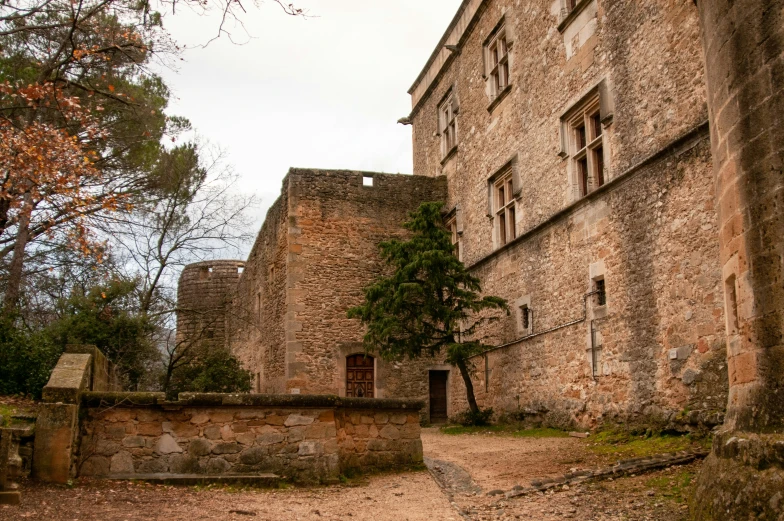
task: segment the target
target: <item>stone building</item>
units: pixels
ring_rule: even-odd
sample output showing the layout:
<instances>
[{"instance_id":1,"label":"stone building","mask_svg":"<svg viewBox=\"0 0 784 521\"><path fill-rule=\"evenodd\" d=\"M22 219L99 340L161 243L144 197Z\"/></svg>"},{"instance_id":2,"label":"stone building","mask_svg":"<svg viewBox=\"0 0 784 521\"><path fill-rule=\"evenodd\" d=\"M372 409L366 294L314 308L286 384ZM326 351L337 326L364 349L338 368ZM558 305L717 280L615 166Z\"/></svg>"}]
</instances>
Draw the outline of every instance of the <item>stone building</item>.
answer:
<instances>
[{"instance_id":1,"label":"stone building","mask_svg":"<svg viewBox=\"0 0 784 521\"><path fill-rule=\"evenodd\" d=\"M719 423L728 399L724 304L699 18L693 0L465 0L409 91L413 110L400 122L413 124L414 176L292 169L284 181L281 196L270 210L239 281L225 296L227 306L215 315L227 329L216 333L257 376L257 391L425 398L432 420L465 408L462 381L436 359L394 364L360 356L361 326L344 312L362 299L361 289L381 272L376 244L383 239L402 236L401 222L420 202L440 199L461 260L481 279L484 292L508 299L513 314L482 331L497 347L474 360L477 400L499 412L533 415L555 425L595 425L601 421ZM181 295L193 287L183 275Z\"/></svg>"}]
</instances>

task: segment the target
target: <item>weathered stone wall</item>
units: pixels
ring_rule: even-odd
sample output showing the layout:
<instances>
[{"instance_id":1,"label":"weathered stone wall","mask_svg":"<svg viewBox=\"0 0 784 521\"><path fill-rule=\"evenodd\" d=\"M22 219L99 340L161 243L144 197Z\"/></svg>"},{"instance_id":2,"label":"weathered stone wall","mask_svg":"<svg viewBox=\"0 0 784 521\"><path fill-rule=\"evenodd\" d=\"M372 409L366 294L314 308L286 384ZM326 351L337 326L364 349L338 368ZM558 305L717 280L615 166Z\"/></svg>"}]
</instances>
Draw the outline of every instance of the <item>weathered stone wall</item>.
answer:
<instances>
[{"instance_id":1,"label":"weathered stone wall","mask_svg":"<svg viewBox=\"0 0 784 521\"><path fill-rule=\"evenodd\" d=\"M361 341L363 332L359 322L346 317L347 308L362 302L362 289L381 273L384 267L378 254L378 243L387 239L404 236L403 221L421 202L446 199L445 179L363 172L292 169L284 180L281 196L269 211L234 293L228 319L227 343L248 369L256 374L258 392L305 394L327 393L345 395L346 357L363 351ZM428 395L428 371L438 361L429 359L412 362L388 363L375 359L375 396L426 399ZM366 179L372 180L372 186L365 186Z\"/></svg>"},{"instance_id":2,"label":"weathered stone wall","mask_svg":"<svg viewBox=\"0 0 784 521\"><path fill-rule=\"evenodd\" d=\"M289 173L289 215L290 231L287 303L289 311L287 321L287 387L305 393L345 394L345 357L361 351L362 328L357 320L350 320L345 316L349 308L362 302L362 289L383 272L384 266L378 254L378 245L381 241L405 236L401 224L422 201L445 200L445 186L443 179L357 172L293 170ZM421 366L427 362L416 362L408 371L409 363L399 364L401 369L376 359L376 397L424 398L427 382ZM372 178L372 186L362 186L365 177Z\"/></svg>"},{"instance_id":3,"label":"weathered stone wall","mask_svg":"<svg viewBox=\"0 0 784 521\"><path fill-rule=\"evenodd\" d=\"M79 465L79 474L83 476L109 476L140 477L152 474L253 475L272 473L293 481L336 481L342 471L362 469L366 471L421 463L422 457L418 411L422 403L395 400L343 399L332 396L208 395L182 394L180 402L163 402L163 397L152 393L144 395L87 393L84 398Z\"/></svg>"},{"instance_id":4,"label":"weathered stone wall","mask_svg":"<svg viewBox=\"0 0 784 521\"><path fill-rule=\"evenodd\" d=\"M216 260L194 263L186 266L181 273L178 284L178 301L176 342L211 347L223 347L225 343L226 314L229 302L229 295L235 288L245 264L243 261L229 260Z\"/></svg>"},{"instance_id":5,"label":"weathered stone wall","mask_svg":"<svg viewBox=\"0 0 784 521\"><path fill-rule=\"evenodd\" d=\"M441 43L457 46L457 53L439 49L411 90L415 175L448 177L448 209L459 208L461 258L481 279L485 293L506 297L512 307L512 316L479 332L493 345L502 345L522 337L518 307L525 302L533 312L534 334L583 317L583 295L593 290L596 278L604 278L609 301L601 310L593 297L588 297L586 320L503 347L475 360L475 385L478 401L501 412L523 411L554 423L592 425L605 420L674 421L713 424L721 420L727 389L720 268L713 238L717 231L710 152L707 142L705 89L697 10L691 1L586 0L570 15L563 1L466 0ZM574 174L560 119L594 88L600 95L606 186L580 199L575 190ZM488 180L513 160L516 171L516 241L502 248L495 237ZM509 42L510 89L496 100L490 99L485 79L484 42L502 22ZM443 159L436 109L450 90L457 99L457 151ZM451 378L452 411L465 407L462 382ZM592 335L598 346L595 363L591 349Z\"/></svg>"},{"instance_id":6,"label":"weathered stone wall","mask_svg":"<svg viewBox=\"0 0 784 521\"><path fill-rule=\"evenodd\" d=\"M249 256L237 286L231 294L230 311L227 316L229 332L225 343L240 360L246 368L254 373L255 391L263 393L286 393L285 366L286 350L286 284L288 269L289 244L288 183L284 180L282 194L268 211L264 222Z\"/></svg>"},{"instance_id":7,"label":"weathered stone wall","mask_svg":"<svg viewBox=\"0 0 784 521\"><path fill-rule=\"evenodd\" d=\"M784 520L784 133L782 123L784 102L784 0L699 0L705 60L719 219L720 258L725 298L730 389L726 421L714 438L712 451L696 483L692 513L694 520L731 519Z\"/></svg>"},{"instance_id":8,"label":"weathered stone wall","mask_svg":"<svg viewBox=\"0 0 784 521\"><path fill-rule=\"evenodd\" d=\"M652 0L643 3L631 0L591 1L579 18L591 14L581 27L579 19L559 30L562 1L542 0L519 2L511 0L484 0L469 26L458 25L447 43L459 45L460 51L452 55L431 83L427 95L413 99L414 174L427 176L448 175L449 208L460 204L464 231L461 243L464 261L470 264L494 251L492 221L488 217L488 179L516 155L521 179L517 208L518 233L535 227L574 201L567 161L561 159L560 117L601 80L605 80L613 117L604 128L607 178L619 175L707 119L701 48L696 8L691 0ZM510 41L510 92L493 107L485 89L483 43L503 17ZM451 88L459 100L456 153L442 164L436 107ZM576 23L581 28L578 34L571 34Z\"/></svg>"},{"instance_id":9,"label":"weathered stone wall","mask_svg":"<svg viewBox=\"0 0 784 521\"><path fill-rule=\"evenodd\" d=\"M475 386L479 403L501 412L527 411L557 425L595 425L603 421L720 423L727 394L724 329L716 243L710 239L717 232L714 208L703 196L712 186L707 129L703 127L688 141L668 155L605 186L604 191L588 198L574 209L475 265L472 270L482 279L484 292L506 298L513 307L511 315L483 331L492 345L513 344L488 353L489 382L483 357L476 358ZM536 334L582 318L584 295L593 290L591 276L604 276L607 304L600 307L595 296L586 297L585 320L548 333ZM532 337L518 341L520 314L513 304L524 294L533 313ZM455 378L454 399L464 399L461 382Z\"/></svg>"}]
</instances>

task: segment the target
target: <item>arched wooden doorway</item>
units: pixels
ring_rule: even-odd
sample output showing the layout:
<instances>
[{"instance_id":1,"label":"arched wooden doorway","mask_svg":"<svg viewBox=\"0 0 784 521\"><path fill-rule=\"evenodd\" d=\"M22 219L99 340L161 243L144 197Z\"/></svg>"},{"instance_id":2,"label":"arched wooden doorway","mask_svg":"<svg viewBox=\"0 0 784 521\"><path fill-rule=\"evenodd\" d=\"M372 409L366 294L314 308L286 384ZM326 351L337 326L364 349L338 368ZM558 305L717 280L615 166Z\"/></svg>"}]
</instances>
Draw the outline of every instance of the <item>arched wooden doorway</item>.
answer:
<instances>
[{"instance_id":1,"label":"arched wooden doorway","mask_svg":"<svg viewBox=\"0 0 784 521\"><path fill-rule=\"evenodd\" d=\"M374 373L374 357L363 354L350 355L346 359L346 397L365 397L370 398L374 397L375 374Z\"/></svg>"}]
</instances>

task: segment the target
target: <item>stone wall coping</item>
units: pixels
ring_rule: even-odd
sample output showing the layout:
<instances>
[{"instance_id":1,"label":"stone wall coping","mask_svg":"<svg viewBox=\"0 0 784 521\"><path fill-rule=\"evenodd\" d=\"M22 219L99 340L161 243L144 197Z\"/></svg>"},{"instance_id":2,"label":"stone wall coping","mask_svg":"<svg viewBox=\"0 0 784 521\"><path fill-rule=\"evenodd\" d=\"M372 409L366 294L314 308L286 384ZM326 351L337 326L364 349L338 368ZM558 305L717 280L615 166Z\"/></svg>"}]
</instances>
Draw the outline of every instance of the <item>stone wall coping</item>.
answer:
<instances>
[{"instance_id":1,"label":"stone wall coping","mask_svg":"<svg viewBox=\"0 0 784 521\"><path fill-rule=\"evenodd\" d=\"M80 392L89 386L93 355L81 353L64 353L60 358L42 392L43 401L51 402L76 403Z\"/></svg>"},{"instance_id":2,"label":"stone wall coping","mask_svg":"<svg viewBox=\"0 0 784 521\"><path fill-rule=\"evenodd\" d=\"M167 401L164 393L144 392L98 392L88 391L81 394L82 406L91 407L109 406L130 407L142 407L157 405L164 407L205 407L228 406L280 407L291 408L326 408L349 409L390 410L402 410L418 412L425 406L424 401L416 400L338 397L334 395L291 395L269 394L219 393L180 393L177 401Z\"/></svg>"}]
</instances>

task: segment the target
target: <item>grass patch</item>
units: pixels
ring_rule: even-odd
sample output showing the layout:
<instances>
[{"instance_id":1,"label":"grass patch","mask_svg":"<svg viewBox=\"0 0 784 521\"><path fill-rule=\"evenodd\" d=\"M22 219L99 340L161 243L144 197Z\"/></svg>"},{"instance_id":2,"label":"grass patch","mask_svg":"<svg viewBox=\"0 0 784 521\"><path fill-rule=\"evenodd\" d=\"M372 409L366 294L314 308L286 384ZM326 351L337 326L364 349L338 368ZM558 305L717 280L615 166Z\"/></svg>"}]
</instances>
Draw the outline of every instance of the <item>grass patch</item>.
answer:
<instances>
[{"instance_id":1,"label":"grass patch","mask_svg":"<svg viewBox=\"0 0 784 521\"><path fill-rule=\"evenodd\" d=\"M440 428L442 433L450 435L477 434L497 434L525 438L567 437L568 433L557 429L549 428L544 428L522 429L519 426L500 424L488 426L471 426L467 427L461 426L449 426Z\"/></svg>"},{"instance_id":2,"label":"grass patch","mask_svg":"<svg viewBox=\"0 0 784 521\"><path fill-rule=\"evenodd\" d=\"M682 470L669 475L662 475L651 478L646 481L646 486L655 490L657 494L678 503L687 503L691 492L692 483L694 479L694 472L686 470Z\"/></svg>"},{"instance_id":3,"label":"grass patch","mask_svg":"<svg viewBox=\"0 0 784 521\"><path fill-rule=\"evenodd\" d=\"M624 458L645 457L662 453L668 453L704 447L706 443L710 446L710 440L702 437L696 438L689 434L650 434L641 436L621 431L602 431L590 437L587 445L590 451L598 455L618 456Z\"/></svg>"},{"instance_id":4,"label":"grass patch","mask_svg":"<svg viewBox=\"0 0 784 521\"><path fill-rule=\"evenodd\" d=\"M0 404L0 417L2 417L2 421L0 421L0 427L8 426L11 422L11 416L16 413L16 409L9 405Z\"/></svg>"}]
</instances>

